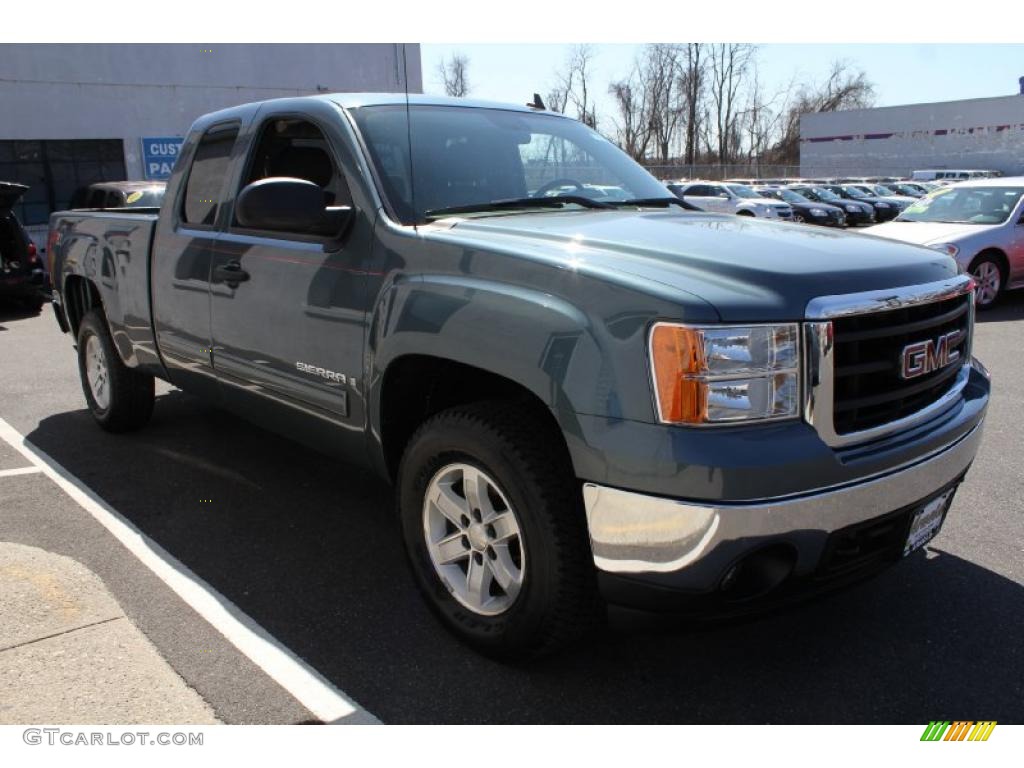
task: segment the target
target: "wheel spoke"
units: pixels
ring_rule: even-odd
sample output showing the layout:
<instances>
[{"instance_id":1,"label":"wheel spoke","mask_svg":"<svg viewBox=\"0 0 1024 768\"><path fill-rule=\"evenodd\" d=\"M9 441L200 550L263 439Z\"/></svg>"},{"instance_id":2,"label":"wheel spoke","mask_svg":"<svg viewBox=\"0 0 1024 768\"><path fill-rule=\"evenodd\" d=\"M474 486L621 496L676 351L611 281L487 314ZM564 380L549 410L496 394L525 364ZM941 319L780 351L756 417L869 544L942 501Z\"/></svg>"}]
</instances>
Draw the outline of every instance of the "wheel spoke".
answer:
<instances>
[{"instance_id":1,"label":"wheel spoke","mask_svg":"<svg viewBox=\"0 0 1024 768\"><path fill-rule=\"evenodd\" d=\"M483 518L489 517L493 510L488 493L488 481L484 474L476 469L467 467L463 474L463 491L471 509L480 511Z\"/></svg>"},{"instance_id":2,"label":"wheel spoke","mask_svg":"<svg viewBox=\"0 0 1024 768\"><path fill-rule=\"evenodd\" d=\"M438 483L429 501L454 525L459 529L463 528L462 518L467 515L466 502L455 494L449 483Z\"/></svg>"},{"instance_id":3,"label":"wheel spoke","mask_svg":"<svg viewBox=\"0 0 1024 768\"><path fill-rule=\"evenodd\" d=\"M499 514L486 522L494 528L493 542L504 542L518 534L518 527L512 512L505 512Z\"/></svg>"},{"instance_id":4,"label":"wheel spoke","mask_svg":"<svg viewBox=\"0 0 1024 768\"><path fill-rule=\"evenodd\" d=\"M467 593L476 606L481 607L490 599L488 590L493 577L491 571L484 562L477 563L477 558L470 558L466 576Z\"/></svg>"},{"instance_id":5,"label":"wheel spoke","mask_svg":"<svg viewBox=\"0 0 1024 768\"><path fill-rule=\"evenodd\" d=\"M439 564L445 565L465 559L469 556L470 550L463 544L464 534L460 531L457 532L442 539L436 543Z\"/></svg>"},{"instance_id":6,"label":"wheel spoke","mask_svg":"<svg viewBox=\"0 0 1024 768\"><path fill-rule=\"evenodd\" d=\"M486 561L496 581L510 598L515 597L520 585L521 573L513 561L507 545L500 544L493 547L496 557Z\"/></svg>"}]
</instances>

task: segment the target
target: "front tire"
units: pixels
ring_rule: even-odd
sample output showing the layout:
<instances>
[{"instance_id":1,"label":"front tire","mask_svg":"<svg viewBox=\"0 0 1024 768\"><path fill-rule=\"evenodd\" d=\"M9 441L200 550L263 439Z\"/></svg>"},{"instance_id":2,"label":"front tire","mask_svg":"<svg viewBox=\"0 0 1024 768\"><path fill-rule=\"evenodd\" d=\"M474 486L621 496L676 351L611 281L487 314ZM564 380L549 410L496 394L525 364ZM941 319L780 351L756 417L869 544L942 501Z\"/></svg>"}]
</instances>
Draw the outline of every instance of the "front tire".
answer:
<instances>
[{"instance_id":1,"label":"front tire","mask_svg":"<svg viewBox=\"0 0 1024 768\"><path fill-rule=\"evenodd\" d=\"M599 597L578 485L566 453L551 437L552 428L520 404L493 402L451 408L428 419L410 440L399 468L397 504L406 550L417 586L434 612L452 633L486 655L508 660L538 657L564 648L595 627L604 616L604 606Z\"/></svg>"},{"instance_id":2,"label":"front tire","mask_svg":"<svg viewBox=\"0 0 1024 768\"><path fill-rule=\"evenodd\" d=\"M1005 276L1002 264L995 256L981 253L972 263L969 271L976 281L975 305L978 310L983 311L992 308L997 301L1005 284Z\"/></svg>"},{"instance_id":3,"label":"front tire","mask_svg":"<svg viewBox=\"0 0 1024 768\"><path fill-rule=\"evenodd\" d=\"M109 432L123 432L138 429L147 423L152 413L155 393L153 376L125 366L114 345L105 318L99 310L93 309L83 317L78 331L78 356L80 376L85 397L90 411L100 427Z\"/></svg>"}]
</instances>

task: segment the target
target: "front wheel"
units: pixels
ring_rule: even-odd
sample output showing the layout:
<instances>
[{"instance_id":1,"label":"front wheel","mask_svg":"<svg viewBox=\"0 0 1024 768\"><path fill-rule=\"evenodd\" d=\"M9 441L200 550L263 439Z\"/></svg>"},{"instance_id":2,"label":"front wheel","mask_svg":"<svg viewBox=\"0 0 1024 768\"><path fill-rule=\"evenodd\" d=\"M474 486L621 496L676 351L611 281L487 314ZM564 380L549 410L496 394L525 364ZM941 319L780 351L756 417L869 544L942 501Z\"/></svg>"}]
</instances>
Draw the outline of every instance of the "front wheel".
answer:
<instances>
[{"instance_id":1,"label":"front wheel","mask_svg":"<svg viewBox=\"0 0 1024 768\"><path fill-rule=\"evenodd\" d=\"M91 310L82 319L78 334L78 352L80 376L84 394L90 411L100 427L111 432L123 432L140 428L150 419L154 403L155 390L152 376L126 366L117 352L104 317L99 310Z\"/></svg>"},{"instance_id":2,"label":"front wheel","mask_svg":"<svg viewBox=\"0 0 1024 768\"><path fill-rule=\"evenodd\" d=\"M551 427L521 405L496 402L452 408L429 419L410 440L399 469L397 504L406 550L416 582L432 610L452 632L484 654L505 659L532 658L562 649L597 625L603 616L578 487L570 462L550 437Z\"/></svg>"},{"instance_id":3,"label":"front wheel","mask_svg":"<svg viewBox=\"0 0 1024 768\"><path fill-rule=\"evenodd\" d=\"M977 284L975 295L975 303L978 310L986 310L992 307L998 299L1005 281L1001 264L993 257L982 254L971 265L970 272Z\"/></svg>"}]
</instances>

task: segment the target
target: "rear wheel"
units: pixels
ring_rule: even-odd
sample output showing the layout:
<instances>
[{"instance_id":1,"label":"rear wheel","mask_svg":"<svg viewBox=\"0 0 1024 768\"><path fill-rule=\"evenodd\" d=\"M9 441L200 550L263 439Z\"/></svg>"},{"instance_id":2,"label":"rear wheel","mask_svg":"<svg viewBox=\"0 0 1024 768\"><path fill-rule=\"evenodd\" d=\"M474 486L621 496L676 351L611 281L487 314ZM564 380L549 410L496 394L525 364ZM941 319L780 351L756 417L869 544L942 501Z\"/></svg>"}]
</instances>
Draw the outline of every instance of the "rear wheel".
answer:
<instances>
[{"instance_id":1,"label":"rear wheel","mask_svg":"<svg viewBox=\"0 0 1024 768\"><path fill-rule=\"evenodd\" d=\"M43 297L31 297L22 300L22 306L29 311L36 314L40 313L46 301Z\"/></svg>"},{"instance_id":2,"label":"rear wheel","mask_svg":"<svg viewBox=\"0 0 1024 768\"><path fill-rule=\"evenodd\" d=\"M507 659L531 658L564 648L597 625L605 613L597 589L579 490L570 462L549 438L549 425L517 404L491 402L453 408L431 417L410 440L399 468L397 505L407 553L418 587L437 617L456 635L486 655Z\"/></svg>"},{"instance_id":3,"label":"rear wheel","mask_svg":"<svg viewBox=\"0 0 1024 768\"><path fill-rule=\"evenodd\" d=\"M87 404L94 418L103 429L112 432L123 432L140 428L150 419L154 402L154 380L152 376L126 366L116 351L104 316L96 309L90 311L82 318L78 335L78 350L80 377Z\"/></svg>"},{"instance_id":4,"label":"rear wheel","mask_svg":"<svg viewBox=\"0 0 1024 768\"><path fill-rule=\"evenodd\" d=\"M990 308L997 302L1005 282L1002 265L995 255L982 254L972 262L970 272L977 284L975 295L975 303L978 310L985 310Z\"/></svg>"}]
</instances>

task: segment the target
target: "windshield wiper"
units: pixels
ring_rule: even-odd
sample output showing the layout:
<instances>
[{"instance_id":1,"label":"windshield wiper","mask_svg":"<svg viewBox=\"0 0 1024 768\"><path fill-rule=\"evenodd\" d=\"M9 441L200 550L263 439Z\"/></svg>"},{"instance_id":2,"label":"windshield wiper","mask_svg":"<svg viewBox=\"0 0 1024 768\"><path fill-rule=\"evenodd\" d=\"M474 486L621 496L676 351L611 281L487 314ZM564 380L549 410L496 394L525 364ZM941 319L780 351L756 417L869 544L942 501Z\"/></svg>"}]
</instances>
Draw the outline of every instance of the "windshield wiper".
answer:
<instances>
[{"instance_id":1,"label":"windshield wiper","mask_svg":"<svg viewBox=\"0 0 1024 768\"><path fill-rule=\"evenodd\" d=\"M433 209L425 212L425 218L436 218L456 214L495 211L524 208L560 208L567 204L573 204L592 209L611 209L610 205L584 196L566 195L535 198L531 197L504 199L474 204Z\"/></svg>"},{"instance_id":2,"label":"windshield wiper","mask_svg":"<svg viewBox=\"0 0 1024 768\"><path fill-rule=\"evenodd\" d=\"M676 205L687 210L699 211L703 210L679 198L673 196L669 197L643 198L620 201L613 201L609 204L616 207L625 206L635 206L640 207L647 206L651 207Z\"/></svg>"}]
</instances>

